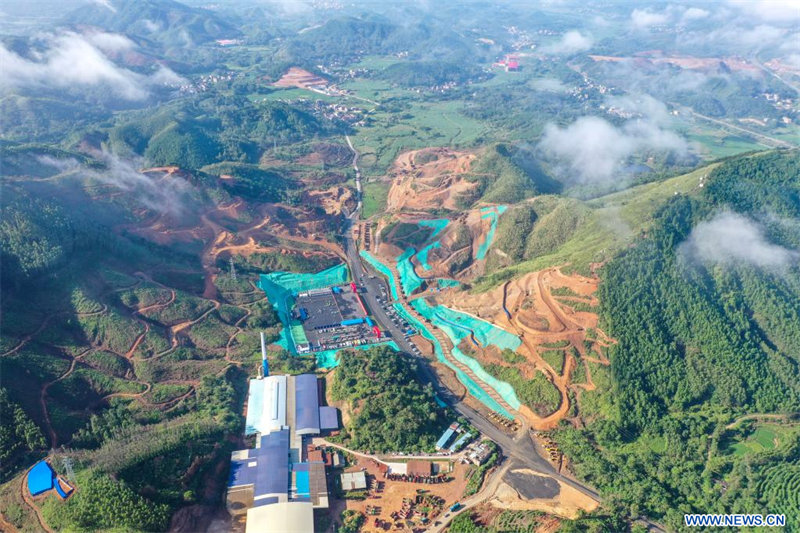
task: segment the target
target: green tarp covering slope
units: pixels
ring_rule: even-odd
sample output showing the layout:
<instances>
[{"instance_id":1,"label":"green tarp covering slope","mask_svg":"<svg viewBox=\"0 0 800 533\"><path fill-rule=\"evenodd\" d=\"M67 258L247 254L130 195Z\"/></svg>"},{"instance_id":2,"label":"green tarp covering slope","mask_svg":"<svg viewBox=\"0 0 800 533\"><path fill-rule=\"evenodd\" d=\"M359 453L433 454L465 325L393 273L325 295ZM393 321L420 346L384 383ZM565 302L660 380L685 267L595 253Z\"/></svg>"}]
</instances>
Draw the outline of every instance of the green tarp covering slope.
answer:
<instances>
[{"instance_id":1,"label":"green tarp covering slope","mask_svg":"<svg viewBox=\"0 0 800 533\"><path fill-rule=\"evenodd\" d=\"M349 271L344 263L316 273L295 273L278 271L260 275L257 286L264 291L268 299L277 313L284 327L280 332L281 339L276 343L296 356L297 352L292 333L301 334L297 330L300 323L291 319L291 309L294 304L295 296L300 292L343 284L349 279ZM304 343L305 334L296 341Z\"/></svg>"},{"instance_id":2,"label":"green tarp covering slope","mask_svg":"<svg viewBox=\"0 0 800 533\"><path fill-rule=\"evenodd\" d=\"M496 231L498 219L501 214L508 208L504 205L494 207L487 207L481 208L481 218L485 218L490 220L490 228L483 243L478 248L476 255L476 259L481 260L485 259L487 253L494 239Z\"/></svg>"},{"instance_id":3,"label":"green tarp covering slope","mask_svg":"<svg viewBox=\"0 0 800 533\"><path fill-rule=\"evenodd\" d=\"M436 238L446 227L450 221L447 219L433 219L429 220L421 220L416 223L420 226L433 228L434 232L431 234L430 239Z\"/></svg>"},{"instance_id":4,"label":"green tarp covering slope","mask_svg":"<svg viewBox=\"0 0 800 533\"><path fill-rule=\"evenodd\" d=\"M416 250L412 247L406 250L397 260L397 268L401 283L402 288L405 295L409 296L422 285L423 281L415 272L411 259Z\"/></svg>"},{"instance_id":5,"label":"green tarp covering slope","mask_svg":"<svg viewBox=\"0 0 800 533\"><path fill-rule=\"evenodd\" d=\"M431 307L424 299L418 299L411 302L413 307L436 326L447 334L454 346L452 352L454 357L471 369L479 379L491 387L514 409L518 409L521 403L511 385L494 377L485 370L477 360L464 354L458 347L461 340L469 336L467 329L473 330L478 341L485 346L491 344L501 349L508 348L515 349L522 343L517 337L488 323L465 314L454 311L442 306ZM463 323L463 328L456 327L449 322L459 321ZM444 315L448 314L449 318L445 319Z\"/></svg>"},{"instance_id":6,"label":"green tarp covering slope","mask_svg":"<svg viewBox=\"0 0 800 533\"><path fill-rule=\"evenodd\" d=\"M467 389L470 394L490 409L509 418L513 418L513 415L504 408L495 400L468 375L449 361L447 359L440 344L426 326L405 310L401 304L394 304L397 313L416 328L420 333L424 337L432 342L438 360L450 368L454 371L458 379Z\"/></svg>"}]
</instances>

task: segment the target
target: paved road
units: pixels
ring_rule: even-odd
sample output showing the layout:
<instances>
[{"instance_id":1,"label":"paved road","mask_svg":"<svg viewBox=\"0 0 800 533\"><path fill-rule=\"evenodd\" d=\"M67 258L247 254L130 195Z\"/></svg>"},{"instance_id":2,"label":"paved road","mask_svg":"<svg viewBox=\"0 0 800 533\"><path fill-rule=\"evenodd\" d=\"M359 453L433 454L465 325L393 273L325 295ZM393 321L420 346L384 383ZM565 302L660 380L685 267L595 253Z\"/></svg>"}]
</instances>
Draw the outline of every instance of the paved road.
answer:
<instances>
[{"instance_id":1,"label":"paved road","mask_svg":"<svg viewBox=\"0 0 800 533\"><path fill-rule=\"evenodd\" d=\"M357 207L352 215L360 215L362 207L362 188L361 173L358 164L359 153L354 147L348 135L344 135L350 149L353 153L352 165L355 171L355 178L357 193Z\"/></svg>"},{"instance_id":2,"label":"paved road","mask_svg":"<svg viewBox=\"0 0 800 533\"><path fill-rule=\"evenodd\" d=\"M501 448L505 456L516 459L521 465L534 471L551 476L572 486L599 501L600 497L595 491L559 474L550 462L538 454L535 444L528 434L523 431L515 438L496 426L483 415L455 397L450 390L441 386L427 360L419 357L421 378L432 384L442 400L449 404L482 433L496 442ZM362 295L365 304L379 325L390 332L392 338L405 353L414 353L412 342L404 338L402 330L391 319L378 300L382 288L388 293L387 287L382 277L372 275L366 272L358 254L348 223L346 227L343 245L347 262L356 283L365 286L367 290Z\"/></svg>"},{"instance_id":3,"label":"paved road","mask_svg":"<svg viewBox=\"0 0 800 533\"><path fill-rule=\"evenodd\" d=\"M418 357L421 380L431 383L441 399L447 403L484 435L495 441L515 468L525 468L551 477L567 484L599 502L601 497L596 491L558 473L550 462L538 454L536 446L527 431L520 431L515 438L497 427L482 414L463 402L450 391L439 383L428 360ZM360 259L356 244L352 237L352 224L357 221L360 213L361 202L359 189L358 208L346 218L343 234L343 247L346 259L354 280L358 284L365 287L367 291L361 294L365 305L382 329L388 331L401 350L409 354L415 351L412 343L403 336L403 331L395 324L378 299L382 293L389 294L388 287L382 276L366 271ZM357 166L358 154L353 148L349 138L347 138L348 144L354 152L353 165L359 179L360 172Z\"/></svg>"},{"instance_id":4,"label":"paved road","mask_svg":"<svg viewBox=\"0 0 800 533\"><path fill-rule=\"evenodd\" d=\"M442 517L435 521L433 526L429 527L425 533L440 533L446 529L454 518L465 511L479 505L494 495L508 470L512 468L512 463L507 461L506 464L493 472L485 483L483 489L477 493L461 501L462 506L459 510L447 512Z\"/></svg>"}]
</instances>

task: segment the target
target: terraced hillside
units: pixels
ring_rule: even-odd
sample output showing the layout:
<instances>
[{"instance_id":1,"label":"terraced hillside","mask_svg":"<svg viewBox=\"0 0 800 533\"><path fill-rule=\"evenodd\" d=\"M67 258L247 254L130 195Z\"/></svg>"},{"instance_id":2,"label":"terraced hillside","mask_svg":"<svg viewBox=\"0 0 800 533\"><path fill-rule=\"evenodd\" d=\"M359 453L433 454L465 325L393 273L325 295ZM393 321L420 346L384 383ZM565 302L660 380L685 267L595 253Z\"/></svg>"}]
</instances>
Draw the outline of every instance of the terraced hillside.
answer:
<instances>
[{"instance_id":1,"label":"terraced hillside","mask_svg":"<svg viewBox=\"0 0 800 533\"><path fill-rule=\"evenodd\" d=\"M238 434L244 379L259 367L258 331L277 341L281 324L264 292L256 287L257 273L273 270L315 271L340 262L338 245L324 239L322 227L334 226L343 203L332 203L330 213L316 213L308 208L255 203L250 197L224 194L225 181L237 180L238 173L218 179L223 187L191 185L193 198L182 200L191 215L165 211L153 203L140 207L135 197L116 192L87 167L47 163L39 185L27 175L6 173L3 238L4 276L15 281L4 293L2 350L0 360L4 392L14 399L12 405L32 421L27 434L12 434L2 474L6 482L0 494L3 509L13 509L14 528L36 530L37 515L52 528L71 527L86 505L95 505L104 489L135 495L143 512L153 513L149 528L161 530L176 510L218 501L222 487L217 481L237 440L227 436ZM80 495L61 507L46 499L21 499L22 466L47 452L57 469L65 457L73 458ZM279 346L270 346L270 366L277 371L307 371L315 368L314 358L289 356ZM138 179L164 183L197 183L192 172L170 167L145 169ZM58 202L30 204L31 187L58 190L73 189ZM138 525L124 497L112 504L119 515L112 524ZM90 512L86 528L104 527L100 517ZM42 236L42 252L30 246L32 234ZM155 456L162 456L160 469L148 467ZM35 149L21 152L19 157L39 156ZM127 450L124 459L111 451L116 447ZM176 437L164 440L165 431Z\"/></svg>"}]
</instances>

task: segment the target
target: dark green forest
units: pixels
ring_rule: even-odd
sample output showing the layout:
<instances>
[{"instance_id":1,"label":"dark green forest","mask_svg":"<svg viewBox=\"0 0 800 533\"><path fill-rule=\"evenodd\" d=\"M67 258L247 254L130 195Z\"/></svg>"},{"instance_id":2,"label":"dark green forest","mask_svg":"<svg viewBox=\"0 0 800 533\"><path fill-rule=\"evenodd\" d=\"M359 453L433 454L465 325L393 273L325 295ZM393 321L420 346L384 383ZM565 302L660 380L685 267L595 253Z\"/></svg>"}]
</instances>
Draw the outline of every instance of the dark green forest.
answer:
<instances>
[{"instance_id":1,"label":"dark green forest","mask_svg":"<svg viewBox=\"0 0 800 533\"><path fill-rule=\"evenodd\" d=\"M783 42L764 43L757 54L735 44L685 39L712 22L679 20L678 8L662 11L671 22L631 32L632 8L626 3L582 3L578 9L555 2L532 6L485 2L192 2L191 7L174 0L114 0L80 4L73 0L48 12L34 2L4 7L0 44L13 74L0 82L0 513L22 533L38 528L37 515L19 493L25 470L45 456L65 476L64 457L73 460L75 493L66 503L52 495L36 503L46 524L55 531L167 531L190 515L204 526L221 510L231 450L240 449L247 379L260 371L259 331L266 332L270 368L277 373L319 372L315 354L294 355L278 345L283 324L256 281L261 272L286 271L311 274L341 262L339 246L351 213L364 247L368 228L373 243L420 248L433 234L416 220L447 217L453 222L429 256L436 276L448 274L462 285L444 291L483 291L543 267L600 276L598 329L612 336L608 367L590 362L594 343L570 370L566 348L540 354L577 387L569 391L570 419L551 433L577 476L603 495L600 510L556 526L565 532L640 532L640 516L680 531L684 512L787 513L790 531L800 531L800 153L761 147L797 144L798 98L774 66L787 59ZM348 415L348 425L332 440L369 452L432 452L438 435L456 418L417 377L417 358L381 346L340 352L340 366L328 374L329 398ZM583 116L603 119L634 149L622 150L612 178L617 196L598 184L575 185L540 141L548 126L564 128ZM442 206L387 209L393 179L401 172L416 179L425 155L402 171L401 153L442 147L467 156L469 163L455 171L441 160ZM710 260L692 248L700 230L723 215L743 217L765 237L734 257ZM523 356L509 352L483 369L513 385L523 402L543 416L557 409L561 396L540 371L527 381ZM528 532L559 519L534 511L499 511L484 524L472 508L457 515L449 531ZM503 204L485 261L475 259L475 244L490 240L468 220L487 205ZM636 120L643 133L675 133L688 149L663 153L625 129ZM274 85L293 66L326 80L309 88ZM560 51L568 32L579 32L582 52ZM761 262L746 258L779 249L784 260ZM490 467L484 466L466 487L475 494ZM364 515L352 511L344 528L358 530ZM358 215L357 171L363 179L363 211ZM720 59L695 69L690 56ZM575 312L598 309L582 301L570 304ZM516 56L521 68L506 70L501 62ZM589 138L574 140L576 152L593 144Z\"/></svg>"},{"instance_id":2,"label":"dark green forest","mask_svg":"<svg viewBox=\"0 0 800 533\"><path fill-rule=\"evenodd\" d=\"M423 386L415 378L416 364L410 356L399 353L387 346L380 346L362 350L349 350L342 353L340 366L336 369L335 378L331 390L331 397L336 401L345 401L353 412L349 426L342 431L340 441L351 448L380 452L395 451L413 452L432 452L436 441L448 422L442 409L437 406L432 388L428 385Z\"/></svg>"},{"instance_id":3,"label":"dark green forest","mask_svg":"<svg viewBox=\"0 0 800 533\"><path fill-rule=\"evenodd\" d=\"M796 262L777 270L765 270L749 264L704 263L686 255L681 245L699 222L726 208L766 223L768 237L776 244L797 247L798 227L781 224L782 217L796 217L800 209L800 156L795 152L771 154L733 159L711 172L707 186L698 198L676 197L657 214L655 227L646 237L605 267L600 292L602 320L617 342L610 352L614 389L601 392L599 414L584 430L564 426L555 434L565 453L574 459L576 472L633 516L642 514L665 521L670 527L680 528L683 512L785 512L795 530L800 526L800 509L796 495L786 497L797 487L800 452L798 442L741 459L726 448L726 424L746 413L797 413L800 409L800 392L797 326L800 322L800 273Z\"/></svg>"}]
</instances>

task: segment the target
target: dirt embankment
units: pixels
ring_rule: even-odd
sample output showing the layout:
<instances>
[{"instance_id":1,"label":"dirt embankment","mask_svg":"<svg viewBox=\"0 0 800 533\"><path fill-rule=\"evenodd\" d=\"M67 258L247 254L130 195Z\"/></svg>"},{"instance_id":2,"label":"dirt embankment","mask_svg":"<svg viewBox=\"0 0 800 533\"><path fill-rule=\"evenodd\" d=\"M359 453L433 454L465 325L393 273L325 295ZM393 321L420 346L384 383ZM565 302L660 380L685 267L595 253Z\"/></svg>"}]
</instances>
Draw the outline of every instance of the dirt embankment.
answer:
<instances>
[{"instance_id":1,"label":"dirt embankment","mask_svg":"<svg viewBox=\"0 0 800 533\"><path fill-rule=\"evenodd\" d=\"M398 157L390 171L392 183L388 196L387 211L405 210L410 211L426 211L439 208L451 210L458 210L457 198L477 185L465 179L476 156L472 152L458 151L447 148L429 148L403 153Z\"/></svg>"},{"instance_id":2,"label":"dirt embankment","mask_svg":"<svg viewBox=\"0 0 800 533\"><path fill-rule=\"evenodd\" d=\"M396 212L379 220L374 231L375 239L372 248L386 265L395 264L397 257L403 253L408 246L413 245L418 253L411 257L410 261L419 277L424 279L447 278L468 282L485 273L485 261L477 259L478 251L489 236L491 223L487 218L481 216L481 209L462 210L457 216L450 217L447 224L434 239L427 238L423 244L408 244L410 234L401 227L410 224L417 225L420 221L431 220L432 216L415 213ZM427 235L431 234L432 230L420 225L415 233ZM392 229L384 231L392 223L401 223ZM424 266L420 253L425 248ZM403 238L396 239L396 233L403 233Z\"/></svg>"},{"instance_id":3,"label":"dirt embankment","mask_svg":"<svg viewBox=\"0 0 800 533\"><path fill-rule=\"evenodd\" d=\"M550 498L527 498L519 493L506 483L500 484L493 497L489 500L489 504L497 508L505 510L535 510L574 520L583 512L591 512L599 506L598 502L569 485L557 480L551 480L558 485L558 494ZM530 476L532 480L543 477L529 470L522 470L518 474Z\"/></svg>"},{"instance_id":4,"label":"dirt embankment","mask_svg":"<svg viewBox=\"0 0 800 533\"><path fill-rule=\"evenodd\" d=\"M565 274L557 267L528 274L483 294L473 294L463 291L447 291L437 294L434 298L438 303L474 315L518 336L522 342L516 353L524 359L512 365L525 377L531 380L536 372L541 372L559 391L561 398L558 408L552 413L536 413L525 405L519 410L534 430L550 430L570 412L570 390L576 393L594 388L586 361L604 365L610 364L603 351L614 342L597 327L598 319L597 313L587 310L598 303L595 297L599 279ZM484 365L490 363L509 366L497 349L474 347L470 351ZM572 378L578 369L580 364L587 379L585 383L573 383Z\"/></svg>"},{"instance_id":5,"label":"dirt embankment","mask_svg":"<svg viewBox=\"0 0 800 533\"><path fill-rule=\"evenodd\" d=\"M298 67L291 67L278 81L273 84L274 86L281 87L296 87L304 89L314 86L325 86L328 82L323 78Z\"/></svg>"}]
</instances>

